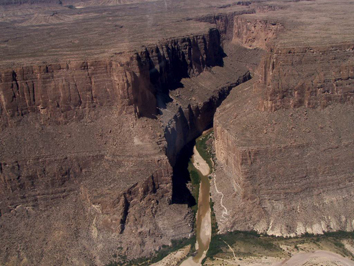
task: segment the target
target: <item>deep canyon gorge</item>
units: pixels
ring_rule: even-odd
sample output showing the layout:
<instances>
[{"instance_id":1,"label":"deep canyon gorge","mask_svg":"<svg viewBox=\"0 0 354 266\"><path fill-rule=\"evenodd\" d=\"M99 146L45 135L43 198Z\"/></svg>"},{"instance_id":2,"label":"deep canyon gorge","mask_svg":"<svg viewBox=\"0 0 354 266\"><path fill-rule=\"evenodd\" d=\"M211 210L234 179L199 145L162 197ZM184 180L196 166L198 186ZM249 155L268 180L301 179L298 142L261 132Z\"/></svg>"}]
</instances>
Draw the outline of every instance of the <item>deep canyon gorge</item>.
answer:
<instances>
[{"instance_id":1,"label":"deep canyon gorge","mask_svg":"<svg viewBox=\"0 0 354 266\"><path fill-rule=\"evenodd\" d=\"M302 1L165 1L114 0L100 1L2 0L0 4L0 181L0 265L100 265L151 256L173 240L189 238L194 234L193 198L179 168L184 155L183 149L209 128L214 127L216 163L210 186L219 233L239 230L282 236L298 236L306 233L321 234L325 232L354 230L354 151L354 27L354 4L348 0L333 3L328 0Z\"/></svg>"}]
</instances>

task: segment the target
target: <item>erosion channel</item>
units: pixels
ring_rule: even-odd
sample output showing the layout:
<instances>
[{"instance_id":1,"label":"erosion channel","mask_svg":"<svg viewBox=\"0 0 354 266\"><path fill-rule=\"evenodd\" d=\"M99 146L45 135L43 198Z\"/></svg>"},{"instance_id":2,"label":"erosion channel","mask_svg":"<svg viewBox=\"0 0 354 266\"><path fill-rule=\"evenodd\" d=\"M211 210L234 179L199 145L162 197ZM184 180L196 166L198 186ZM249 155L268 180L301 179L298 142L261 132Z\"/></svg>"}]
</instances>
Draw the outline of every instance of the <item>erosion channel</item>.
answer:
<instances>
[{"instance_id":1,"label":"erosion channel","mask_svg":"<svg viewBox=\"0 0 354 266\"><path fill-rule=\"evenodd\" d=\"M192 193L198 197L198 207L196 215L196 232L197 240L196 245L197 253L195 257L190 257L181 264L182 266L197 265L201 265L202 260L205 258L208 250L211 239L212 228L211 223L210 193L210 186L209 175L212 169L211 161L208 155L210 154L206 148L206 142L209 141L212 134L210 130L203 133L203 135L196 140L196 144L193 149L193 154L188 167L192 181L192 183L199 183L199 191L196 187L197 193Z\"/></svg>"}]
</instances>

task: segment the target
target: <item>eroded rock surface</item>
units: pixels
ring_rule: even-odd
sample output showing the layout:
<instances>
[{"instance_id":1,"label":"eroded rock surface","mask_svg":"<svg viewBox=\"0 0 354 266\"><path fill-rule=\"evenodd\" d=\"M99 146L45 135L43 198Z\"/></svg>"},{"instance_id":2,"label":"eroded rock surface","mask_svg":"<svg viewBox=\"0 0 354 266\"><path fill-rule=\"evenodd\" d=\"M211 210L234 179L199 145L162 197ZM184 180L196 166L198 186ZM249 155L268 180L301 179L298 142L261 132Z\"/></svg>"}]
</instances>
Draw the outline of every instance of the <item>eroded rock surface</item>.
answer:
<instances>
[{"instance_id":1,"label":"eroded rock surface","mask_svg":"<svg viewBox=\"0 0 354 266\"><path fill-rule=\"evenodd\" d=\"M306 232L320 234L326 231L344 230L352 231L354 226L353 205L349 199L353 196L353 144L354 130L351 122L354 116L353 109L353 91L352 76L354 55L352 49L353 44L346 37L329 39L325 38L337 27L347 27L349 22L337 19L345 8L352 8L348 1L340 9L334 8L326 18L334 23L323 33L324 39L320 43L316 34L323 31L323 14L317 13L330 6L328 2L324 1L320 5L307 3L307 7L311 6L313 14L317 21L306 31L298 24L312 16L304 10L297 19L295 13L303 8L300 4L292 9L294 17L285 18L285 14L291 11L288 7L272 12L272 18L268 15L243 15L240 20L248 23L235 32L234 41L248 47L256 46L266 50L259 65L255 69L255 78L232 91L230 95L218 110L214 120L216 153L219 165L212 187L212 192L220 231L237 230L254 230L264 233L287 236L301 235ZM261 16L265 22L259 22ZM299 39L300 32L304 35Z\"/></svg>"},{"instance_id":2,"label":"eroded rock surface","mask_svg":"<svg viewBox=\"0 0 354 266\"><path fill-rule=\"evenodd\" d=\"M5 263L37 265L103 265L113 261L149 256L172 240L191 236L193 227L192 213L186 204L173 204L173 167L182 147L211 125L214 112L233 87L251 77L247 67L239 66L230 74L230 66L224 67L222 40L219 30L204 22L190 22L189 16L201 15L213 10L213 5L207 5L197 14L182 6L169 3L179 13L169 18L161 28L153 23L148 27L156 36L144 31L145 21L140 30L134 30L137 16L150 16L155 21L165 10L171 16L171 9L166 10L164 1L154 4L144 3L134 6L103 6L87 9L75 4L80 10L49 2L40 13L36 1L29 5L24 1L1 7L4 13L0 24L4 30L0 79L0 118L1 124L0 177L0 233L3 244L0 253L1 261ZM124 13L125 17L115 30L126 32L118 38L103 25L116 25L111 20ZM107 34L103 41L113 38L102 46L97 43L98 37L91 34L103 31ZM194 8L199 8L200 3L196 0ZM57 30L54 37L51 26ZM244 10L237 6L231 10ZM106 11L107 16L97 16Z\"/></svg>"},{"instance_id":3,"label":"eroded rock surface","mask_svg":"<svg viewBox=\"0 0 354 266\"><path fill-rule=\"evenodd\" d=\"M352 110L352 28L340 18L353 7L345 1L340 8L326 1L277 2L270 4L256 2L212 1L3 1L0 6L0 129L0 217L0 263L38 265L103 265L113 261L149 256L174 240L193 235L193 216L186 202L175 204L173 193L184 193L173 187L174 170L182 148L214 123L219 167L212 190L220 231L236 229L254 229L276 234L290 234L331 230L352 230L352 175L351 171L353 130L351 126ZM323 11L333 23L327 30L323 29L324 19L316 20L306 36L314 36L302 47L303 21L312 21L308 10ZM227 101L221 108L213 122L214 112L227 97ZM335 35L340 24L346 34ZM318 49L321 34L327 38ZM232 88L253 78L250 83Z\"/></svg>"}]
</instances>

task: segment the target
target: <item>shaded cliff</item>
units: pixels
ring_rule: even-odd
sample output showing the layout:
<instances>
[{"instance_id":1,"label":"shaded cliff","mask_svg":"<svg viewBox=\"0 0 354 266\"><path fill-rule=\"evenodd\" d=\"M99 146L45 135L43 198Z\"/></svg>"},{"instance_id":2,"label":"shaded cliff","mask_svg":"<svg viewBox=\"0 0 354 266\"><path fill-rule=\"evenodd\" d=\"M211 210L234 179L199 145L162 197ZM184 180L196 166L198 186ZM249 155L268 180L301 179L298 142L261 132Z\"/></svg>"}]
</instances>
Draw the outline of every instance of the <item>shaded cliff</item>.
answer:
<instances>
[{"instance_id":1,"label":"shaded cliff","mask_svg":"<svg viewBox=\"0 0 354 266\"><path fill-rule=\"evenodd\" d=\"M172 168L181 149L203 131L212 125L215 110L227 96L233 87L251 78L245 59L249 53L241 47L232 46L224 52L221 46L222 37L218 30L212 29L206 34L165 40L153 46L148 46L131 55L125 53L105 60L97 61L58 63L9 69L1 71L1 117L3 130L2 143L6 144L2 154L2 180L4 185L1 194L2 224L12 224L4 237L10 241L20 238L32 239L29 235L22 233L32 224L39 228L36 216L54 216L60 228L44 228L45 236L40 240L52 243L50 236L60 234L66 237L54 237L57 248L51 247L54 257L66 244L73 247L84 242L83 248L73 248L69 255L57 261L63 264L63 260L85 262L93 261L97 264L107 263L114 253L118 261L121 257L133 258L149 255L174 239L190 236L192 228L191 214L186 205L170 205L177 191L172 188ZM19 250L15 247L2 253L2 258L10 258L19 262L27 260L37 264L44 264L58 259L34 252L30 246L26 245ZM73 217L77 211L81 218L62 229L65 217ZM27 216L29 223L23 224L17 218ZM57 214L63 213L62 218L54 214L53 206L57 206ZM90 250L90 256L81 257L81 253ZM40 250L43 245L39 242L32 246ZM20 132L28 132L26 138L21 138ZM144 119L158 116L158 120ZM144 219L148 219L149 223L144 225ZM65 210L70 206L72 213Z\"/></svg>"},{"instance_id":2,"label":"shaded cliff","mask_svg":"<svg viewBox=\"0 0 354 266\"><path fill-rule=\"evenodd\" d=\"M29 17L14 22L6 16L1 23L8 39L1 37L0 52L5 58L0 71L0 121L1 125L0 174L0 236L7 248L0 249L0 260L17 264L47 265L54 263L65 265L101 265L114 261L149 256L173 240L192 236L193 218L187 204L173 204L176 191L172 181L175 163L183 147L214 123L219 167L211 187L220 231L253 229L278 235L290 235L312 232L353 229L352 205L348 199L352 198L353 130L350 123L352 116L352 48L345 44L306 47L279 45L280 37L287 31L299 28L299 22L289 29L289 10L298 8L294 2L284 9L257 3L235 5L190 1L192 13L180 1L158 2L116 9L112 8L72 10L60 11L71 18L56 25L58 40L48 22L40 26ZM43 42L27 42L26 50L16 49L34 36L41 36L43 31ZM275 12L274 20L263 15L269 10ZM21 33L23 37L12 35L13 29ZM155 31L153 35L143 31L148 28ZM253 76L253 82L239 86ZM305 2L304 8L314 4ZM304 13L297 10L297 18ZM128 52L126 46L136 50ZM214 120L214 113L221 104ZM226 10L220 14L214 10ZM96 34L99 38L90 40Z\"/></svg>"},{"instance_id":3,"label":"shaded cliff","mask_svg":"<svg viewBox=\"0 0 354 266\"><path fill-rule=\"evenodd\" d=\"M157 99L160 94L168 94L168 90L185 77L196 75L202 72L205 68L222 64L222 51L220 45L220 37L217 30L210 30L209 34L173 39L152 47L148 47L142 51L132 56L123 56L110 60L86 62L73 62L24 67L13 69L3 69L0 73L0 91L1 95L0 116L2 127L7 125L29 113L40 113L43 119L49 122L64 123L73 119L80 119L97 106L114 106L124 113L129 113L134 109L135 115L151 117L157 114Z\"/></svg>"},{"instance_id":4,"label":"shaded cliff","mask_svg":"<svg viewBox=\"0 0 354 266\"><path fill-rule=\"evenodd\" d=\"M232 89L238 85L250 79L251 78L250 74L246 69L245 72L239 72L229 84L219 87L211 87L212 91L204 91L204 92L208 98L204 100L193 104L189 104L186 106L181 105L173 116L168 122L164 130L164 134L166 141L166 154L173 167L180 152L185 145L193 140L197 137L204 131L209 128L212 127L214 114L216 110L229 94Z\"/></svg>"},{"instance_id":5,"label":"shaded cliff","mask_svg":"<svg viewBox=\"0 0 354 266\"><path fill-rule=\"evenodd\" d=\"M1 223L6 230L1 230L2 238L6 239L10 248L1 252L2 261L28 262L39 265L46 265L54 261L63 264L91 263L101 265L112 260L130 259L150 255L173 240L192 236L193 216L187 205L173 205L172 169L171 165L182 147L212 124L212 118L216 109L234 86L250 78L247 68L238 68L231 74L222 67L224 54L218 29L211 29L205 34L164 40L155 45L143 47L140 52L118 54L108 59L82 62L78 61L5 69L1 70L1 117L2 129L1 142L5 148L1 151L1 179L0 201ZM200 97L195 104L190 104L188 80L198 83L209 76L214 80L206 92L201 85L195 90ZM31 246L25 243L19 248L10 244L18 239L33 239ZM177 92L183 94L183 103L178 103L172 99ZM170 123L164 124L166 111L173 115ZM47 254L36 252L43 249L43 243L47 243ZM44 227L39 226L44 217L48 217ZM176 112L170 105L181 105ZM224 80L218 81L220 73L224 75ZM58 259L57 254L68 254ZM33 240L34 235L38 235L38 241ZM188 119L177 119L187 115ZM215 73L207 71L215 68ZM173 127L174 122L181 126Z\"/></svg>"}]
</instances>

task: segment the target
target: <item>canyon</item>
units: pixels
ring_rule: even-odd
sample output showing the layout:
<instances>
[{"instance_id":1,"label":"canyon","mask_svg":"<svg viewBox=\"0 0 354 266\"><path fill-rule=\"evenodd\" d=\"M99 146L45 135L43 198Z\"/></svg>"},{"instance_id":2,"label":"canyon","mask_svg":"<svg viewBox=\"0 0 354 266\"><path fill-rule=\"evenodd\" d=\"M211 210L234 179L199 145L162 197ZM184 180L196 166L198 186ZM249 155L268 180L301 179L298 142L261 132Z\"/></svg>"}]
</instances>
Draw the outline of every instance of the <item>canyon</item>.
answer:
<instances>
[{"instance_id":1,"label":"canyon","mask_svg":"<svg viewBox=\"0 0 354 266\"><path fill-rule=\"evenodd\" d=\"M0 236L2 243L0 250L0 263L7 265L100 265L151 256L172 241L193 236L194 218L190 206L194 202L188 187L180 177L179 160L183 159L183 148L212 126L215 132L216 170L210 186L219 233L236 230L254 230L272 235L290 236L339 230L350 231L354 230L353 181L354 54L353 5L349 0L341 0L340 4L325 0L307 1L187 1L63 1L0 1L0 143Z\"/></svg>"},{"instance_id":2,"label":"canyon","mask_svg":"<svg viewBox=\"0 0 354 266\"><path fill-rule=\"evenodd\" d=\"M325 39L320 45L311 38L305 41L305 31L299 44L297 38L293 43L288 34L280 34L276 42L259 42L253 35L253 27L237 31L237 41L248 47L258 47L267 49L267 53L254 71L254 78L233 91L216 113L214 121L216 155L220 164L216 176L217 188L224 194L221 207L221 194L214 188L215 202L219 202L216 210L220 232L232 230L255 230L261 233L280 236L294 236L306 233L317 234L335 230L352 231L354 226L353 207L349 200L353 195L353 130L351 121L353 116L353 82L352 78L353 64L353 44L344 40ZM278 14L274 11L271 17L281 22L283 14ZM336 17L340 12L334 8L330 18ZM301 29L292 29L295 37ZM302 16L306 16L307 11L303 9ZM330 24L334 29L338 22ZM277 32L279 28L273 31L267 30L268 33ZM279 23L286 27L287 22ZM318 8L324 8L325 3ZM319 15L318 22L322 19Z\"/></svg>"}]
</instances>

